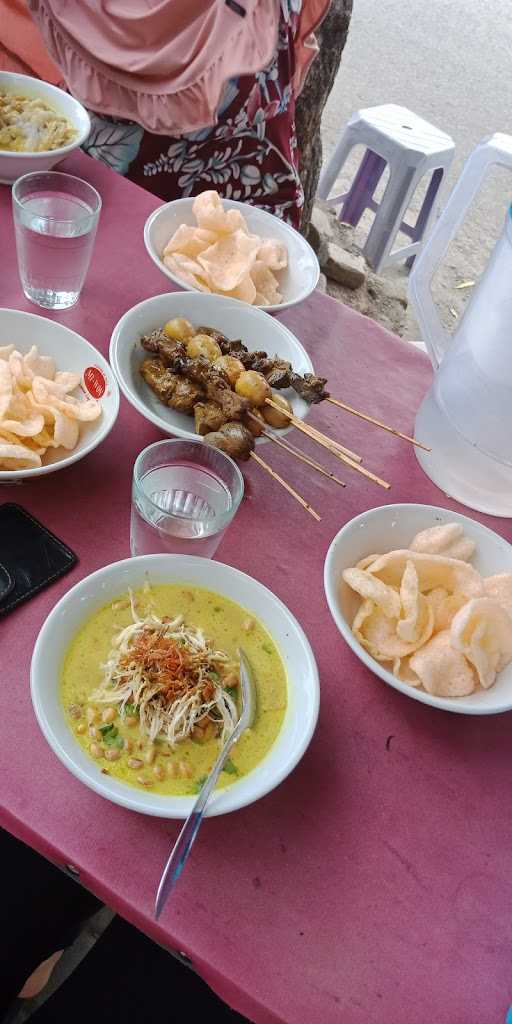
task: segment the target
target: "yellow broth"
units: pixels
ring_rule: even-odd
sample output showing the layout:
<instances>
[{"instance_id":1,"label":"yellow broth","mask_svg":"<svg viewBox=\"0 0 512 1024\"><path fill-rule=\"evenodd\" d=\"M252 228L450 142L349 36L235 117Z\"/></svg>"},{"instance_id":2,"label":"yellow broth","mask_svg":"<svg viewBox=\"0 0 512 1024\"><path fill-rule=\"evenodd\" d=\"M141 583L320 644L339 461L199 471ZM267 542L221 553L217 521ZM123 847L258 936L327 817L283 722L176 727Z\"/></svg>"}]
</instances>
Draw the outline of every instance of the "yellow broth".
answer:
<instances>
[{"instance_id":1,"label":"yellow broth","mask_svg":"<svg viewBox=\"0 0 512 1024\"><path fill-rule=\"evenodd\" d=\"M68 723L81 747L91 756L91 743L102 747L102 756L94 758L98 770L134 787L165 795L189 795L197 792L203 779L211 769L219 750L219 740L215 738L200 742L189 737L172 748L167 741L158 739L152 747L147 737L139 735L138 717L122 717L117 713L113 724L122 738L131 741L131 751L120 751L119 760L108 761L101 734L90 735L102 725L101 716L109 705L90 702L90 695L102 682L102 664L106 661L115 635L133 621L126 593L96 612L75 636L66 654L61 681L61 699ZM267 754L280 731L287 703L286 674L280 655L270 635L261 623L240 606L230 600L203 588L174 584L156 586L136 592L135 597L141 614L150 607L159 617L183 615L185 623L201 628L213 646L235 659L239 645L243 646L253 669L257 696L257 711L254 725L244 733L234 748L218 783L219 788L229 785L252 770ZM98 711L98 721L92 725L87 722L87 711L92 708ZM130 767L128 761L133 758L144 761L144 766ZM172 777L173 771L187 777Z\"/></svg>"}]
</instances>

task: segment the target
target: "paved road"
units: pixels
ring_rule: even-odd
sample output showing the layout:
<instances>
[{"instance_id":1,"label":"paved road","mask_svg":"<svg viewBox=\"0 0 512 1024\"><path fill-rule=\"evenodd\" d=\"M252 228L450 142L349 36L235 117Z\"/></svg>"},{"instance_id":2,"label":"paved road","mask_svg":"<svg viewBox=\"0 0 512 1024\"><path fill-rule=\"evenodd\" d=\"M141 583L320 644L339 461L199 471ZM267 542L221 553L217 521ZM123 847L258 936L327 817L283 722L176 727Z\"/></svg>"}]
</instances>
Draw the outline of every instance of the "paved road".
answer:
<instances>
[{"instance_id":1,"label":"paved road","mask_svg":"<svg viewBox=\"0 0 512 1024\"><path fill-rule=\"evenodd\" d=\"M342 126L355 109L385 102L401 103L450 133L456 143L456 153L444 199L456 179L467 156L479 140L497 130L512 134L512 0L405 0L354 0L354 11L348 40L337 79L325 111L323 123L324 155L330 155ZM496 168L489 176L468 220L449 252L433 291L443 307L447 323L455 321L449 307L460 311L470 292L457 291L454 284L477 277L501 228L506 209L512 198L512 173Z\"/></svg>"}]
</instances>

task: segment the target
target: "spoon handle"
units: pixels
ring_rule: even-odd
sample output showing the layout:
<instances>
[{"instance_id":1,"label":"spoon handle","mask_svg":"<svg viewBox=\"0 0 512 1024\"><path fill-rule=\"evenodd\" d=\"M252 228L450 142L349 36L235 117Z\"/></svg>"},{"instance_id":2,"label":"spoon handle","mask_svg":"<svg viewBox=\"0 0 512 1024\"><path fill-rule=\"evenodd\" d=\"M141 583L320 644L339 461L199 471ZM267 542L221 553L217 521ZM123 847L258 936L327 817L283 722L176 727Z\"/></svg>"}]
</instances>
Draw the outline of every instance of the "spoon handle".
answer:
<instances>
[{"instance_id":1,"label":"spoon handle","mask_svg":"<svg viewBox=\"0 0 512 1024\"><path fill-rule=\"evenodd\" d=\"M215 786L233 744L238 737L238 730L235 731L227 741L220 753L209 775L201 787L195 803L181 830L165 866L158 888L155 904L155 917L158 919L169 896L180 876L185 864L202 822L207 802Z\"/></svg>"}]
</instances>

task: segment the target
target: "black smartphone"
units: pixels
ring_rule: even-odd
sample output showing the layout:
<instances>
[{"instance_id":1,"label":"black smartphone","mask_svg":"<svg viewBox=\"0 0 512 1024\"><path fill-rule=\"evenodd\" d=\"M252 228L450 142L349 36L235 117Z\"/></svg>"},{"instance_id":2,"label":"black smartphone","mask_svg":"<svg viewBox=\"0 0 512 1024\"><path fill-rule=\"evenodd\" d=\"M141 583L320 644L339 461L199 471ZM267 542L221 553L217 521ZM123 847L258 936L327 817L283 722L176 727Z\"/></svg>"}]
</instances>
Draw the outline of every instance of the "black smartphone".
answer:
<instances>
[{"instance_id":1,"label":"black smartphone","mask_svg":"<svg viewBox=\"0 0 512 1024\"><path fill-rule=\"evenodd\" d=\"M70 570L77 562L76 554L28 512L19 505L12 503L0 504L0 617L10 611Z\"/></svg>"}]
</instances>

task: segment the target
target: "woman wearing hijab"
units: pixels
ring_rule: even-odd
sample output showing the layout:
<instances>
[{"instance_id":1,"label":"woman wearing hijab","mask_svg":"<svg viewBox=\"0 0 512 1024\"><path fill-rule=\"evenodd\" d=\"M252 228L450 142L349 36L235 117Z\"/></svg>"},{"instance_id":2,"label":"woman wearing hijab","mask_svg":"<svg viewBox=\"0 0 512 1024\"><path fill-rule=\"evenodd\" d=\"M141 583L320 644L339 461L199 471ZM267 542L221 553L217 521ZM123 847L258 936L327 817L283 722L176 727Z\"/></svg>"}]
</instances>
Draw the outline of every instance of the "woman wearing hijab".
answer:
<instances>
[{"instance_id":1,"label":"woman wearing hijab","mask_svg":"<svg viewBox=\"0 0 512 1024\"><path fill-rule=\"evenodd\" d=\"M92 118L92 132L83 149L165 200L195 195L206 189L217 189L223 196L260 206L298 226L303 197L298 171L299 157L294 122L295 102L316 49L313 32L325 14L331 0L79 0L28 0L31 12L70 92L88 108Z\"/></svg>"}]
</instances>

